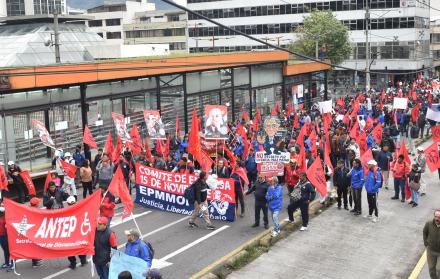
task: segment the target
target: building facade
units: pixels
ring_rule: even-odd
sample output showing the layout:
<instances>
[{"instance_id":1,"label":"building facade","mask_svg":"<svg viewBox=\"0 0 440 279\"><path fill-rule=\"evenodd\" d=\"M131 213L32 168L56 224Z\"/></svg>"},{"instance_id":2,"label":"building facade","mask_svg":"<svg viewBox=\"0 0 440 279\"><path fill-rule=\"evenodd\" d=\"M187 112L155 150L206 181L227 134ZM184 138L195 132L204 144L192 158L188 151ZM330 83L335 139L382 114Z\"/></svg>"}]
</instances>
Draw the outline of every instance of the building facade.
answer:
<instances>
[{"instance_id":1,"label":"building facade","mask_svg":"<svg viewBox=\"0 0 440 279\"><path fill-rule=\"evenodd\" d=\"M164 44L169 45L169 49L170 53L178 53L187 52L187 21L186 12L179 10L160 10L156 11L153 11L137 13L134 23L130 24L125 24L123 28L125 36L125 44Z\"/></svg>"},{"instance_id":2,"label":"building facade","mask_svg":"<svg viewBox=\"0 0 440 279\"><path fill-rule=\"evenodd\" d=\"M0 17L13 16L36 15L53 14L55 11L60 14L66 14L67 12L66 0L0 0Z\"/></svg>"},{"instance_id":3,"label":"building facade","mask_svg":"<svg viewBox=\"0 0 440 279\"><path fill-rule=\"evenodd\" d=\"M436 19L438 20L431 21L431 52L432 54L434 71L438 74L440 70L440 19Z\"/></svg>"},{"instance_id":4,"label":"building facade","mask_svg":"<svg viewBox=\"0 0 440 279\"><path fill-rule=\"evenodd\" d=\"M381 74L371 74L372 84L385 84L389 80L398 80L406 77L405 73L409 73L430 67L429 46L430 31L429 26L429 0L324 0L304 0L292 1L276 0L272 1L258 0L251 1L241 0L216 1L212 0L188 0L188 7L193 10L207 17L245 33L279 46L286 47L296 39L293 30L302 24L303 18L312 10L333 11L335 15L350 30L350 38L353 44L353 52L342 65L359 71L347 71L339 72L332 81L334 88L360 86L365 83L365 76L362 71L366 69L366 1L368 1L370 12L369 40L371 52L371 71L381 72ZM228 31L204 20L197 19L194 15L189 15L189 52L211 51L216 52L243 51L268 48L266 46Z\"/></svg>"}]
</instances>

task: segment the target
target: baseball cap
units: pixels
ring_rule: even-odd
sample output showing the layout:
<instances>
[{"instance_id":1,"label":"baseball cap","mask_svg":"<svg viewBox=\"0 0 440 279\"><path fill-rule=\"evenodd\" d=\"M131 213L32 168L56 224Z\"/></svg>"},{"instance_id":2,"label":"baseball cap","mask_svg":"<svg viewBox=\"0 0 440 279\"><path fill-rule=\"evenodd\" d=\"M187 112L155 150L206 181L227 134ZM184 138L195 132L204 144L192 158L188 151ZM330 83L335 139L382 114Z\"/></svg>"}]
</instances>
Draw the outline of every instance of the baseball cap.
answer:
<instances>
[{"instance_id":1,"label":"baseball cap","mask_svg":"<svg viewBox=\"0 0 440 279\"><path fill-rule=\"evenodd\" d=\"M71 157L71 153L70 152L66 152L64 155L64 157Z\"/></svg>"},{"instance_id":2,"label":"baseball cap","mask_svg":"<svg viewBox=\"0 0 440 279\"><path fill-rule=\"evenodd\" d=\"M14 165L14 161L8 161L8 166Z\"/></svg>"},{"instance_id":3,"label":"baseball cap","mask_svg":"<svg viewBox=\"0 0 440 279\"><path fill-rule=\"evenodd\" d=\"M31 206L35 206L39 205L40 201L42 200L36 197L34 197L30 199L30 204Z\"/></svg>"},{"instance_id":4,"label":"baseball cap","mask_svg":"<svg viewBox=\"0 0 440 279\"><path fill-rule=\"evenodd\" d=\"M107 225L108 223L108 218L104 217L99 217L97 223L100 224Z\"/></svg>"},{"instance_id":5,"label":"baseball cap","mask_svg":"<svg viewBox=\"0 0 440 279\"><path fill-rule=\"evenodd\" d=\"M369 160L367 164L370 165L377 165L377 162L374 160L370 160L370 162Z\"/></svg>"},{"instance_id":6,"label":"baseball cap","mask_svg":"<svg viewBox=\"0 0 440 279\"><path fill-rule=\"evenodd\" d=\"M66 201L68 203L66 204L72 205L76 203L76 200L74 196L69 196Z\"/></svg>"},{"instance_id":7,"label":"baseball cap","mask_svg":"<svg viewBox=\"0 0 440 279\"><path fill-rule=\"evenodd\" d=\"M124 234L128 236L128 235L132 235L136 237L140 237L140 235L139 231L138 231L135 229L129 229L131 230L126 230L125 229Z\"/></svg>"}]
</instances>

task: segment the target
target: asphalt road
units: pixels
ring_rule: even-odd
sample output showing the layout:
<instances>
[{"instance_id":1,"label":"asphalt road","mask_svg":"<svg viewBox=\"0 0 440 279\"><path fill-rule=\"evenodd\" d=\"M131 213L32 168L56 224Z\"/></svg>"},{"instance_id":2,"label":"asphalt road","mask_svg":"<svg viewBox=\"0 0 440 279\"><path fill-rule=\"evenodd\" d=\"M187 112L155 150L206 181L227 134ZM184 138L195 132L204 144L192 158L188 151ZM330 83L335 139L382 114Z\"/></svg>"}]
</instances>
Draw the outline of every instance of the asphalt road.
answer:
<instances>
[{"instance_id":1,"label":"asphalt road","mask_svg":"<svg viewBox=\"0 0 440 279\"><path fill-rule=\"evenodd\" d=\"M155 258L159 261L152 263L159 266L165 278L187 278L230 252L265 229L261 226L257 228L250 228L254 221L254 196L249 194L246 198L246 215L242 218L238 217L235 222L212 221L217 228L214 232L204 229L202 218L197 222L201 227L192 229L188 227L188 216L165 212L154 209L150 209L135 205L133 212L135 216L145 240L149 241L155 249ZM55 278L91 278L91 263L84 267L78 266L74 271L66 267L70 264L66 258L43 260L43 266L33 269L30 260L22 260L17 263L17 272L21 274L20 278L42 278L46 279ZM124 249L126 241L124 230L135 228L134 222L128 218L121 222L122 208L119 204L112 222L112 228L117 236L119 249ZM1 270L0 275L1 279L18 278L14 274ZM288 200L287 191L283 202L287 205ZM4 263L3 253L0 253L0 262ZM282 218L287 218L287 212L283 211Z\"/></svg>"}]
</instances>

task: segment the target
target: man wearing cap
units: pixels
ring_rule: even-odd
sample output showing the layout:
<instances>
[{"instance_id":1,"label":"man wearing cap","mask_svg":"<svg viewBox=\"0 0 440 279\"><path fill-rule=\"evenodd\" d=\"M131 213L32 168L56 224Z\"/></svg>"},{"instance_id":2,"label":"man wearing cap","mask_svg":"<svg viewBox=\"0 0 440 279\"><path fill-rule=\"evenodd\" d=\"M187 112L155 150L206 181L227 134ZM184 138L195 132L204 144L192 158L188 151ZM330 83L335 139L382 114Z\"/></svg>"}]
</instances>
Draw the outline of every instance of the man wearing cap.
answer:
<instances>
[{"instance_id":1,"label":"man wearing cap","mask_svg":"<svg viewBox=\"0 0 440 279\"><path fill-rule=\"evenodd\" d=\"M109 265L111 257L111 248L117 249L117 240L115 234L108 225L108 219L105 217L99 217L97 222L97 226L95 235L94 244L95 253L93 256L93 262L95 266L98 276L102 279L108 279L109 275Z\"/></svg>"},{"instance_id":2,"label":"man wearing cap","mask_svg":"<svg viewBox=\"0 0 440 279\"><path fill-rule=\"evenodd\" d=\"M8 175L12 178L13 182L13 186L17 189L18 197L18 202L23 203L25 203L26 199L27 188L24 184L23 180L20 175L21 170L22 171L20 167L12 161L8 161Z\"/></svg>"},{"instance_id":3,"label":"man wearing cap","mask_svg":"<svg viewBox=\"0 0 440 279\"><path fill-rule=\"evenodd\" d=\"M369 214L365 217L370 218L372 218L373 211L375 216L372 221L377 223L378 219L377 195L382 183L382 178L379 167L377 167L377 163L374 159L367 162L368 166L368 171L365 182L365 187L367 194L367 199L369 207Z\"/></svg>"},{"instance_id":4,"label":"man wearing cap","mask_svg":"<svg viewBox=\"0 0 440 279\"><path fill-rule=\"evenodd\" d=\"M76 269L77 259L76 261L76 256L69 256L68 259L71 265L67 266L71 269ZM74 205L76 202L76 198L73 196L69 196L66 201L67 205L70 206ZM80 260L81 266L83 266L87 265L86 255L78 255L78 256Z\"/></svg>"},{"instance_id":5,"label":"man wearing cap","mask_svg":"<svg viewBox=\"0 0 440 279\"><path fill-rule=\"evenodd\" d=\"M135 257L139 258L147 262L148 268L151 268L152 262L152 257L151 252L147 244L141 239L140 238L140 232L135 229L125 230L125 235L127 236L127 240L128 240L125 247L125 254Z\"/></svg>"},{"instance_id":6,"label":"man wearing cap","mask_svg":"<svg viewBox=\"0 0 440 279\"><path fill-rule=\"evenodd\" d=\"M415 159L415 163L419 166L421 174L420 183L420 195L422 196L426 194L426 184L424 180L424 176L423 175L426 169L426 158L424 152L424 148L420 146L418 147L417 148L417 156Z\"/></svg>"}]
</instances>

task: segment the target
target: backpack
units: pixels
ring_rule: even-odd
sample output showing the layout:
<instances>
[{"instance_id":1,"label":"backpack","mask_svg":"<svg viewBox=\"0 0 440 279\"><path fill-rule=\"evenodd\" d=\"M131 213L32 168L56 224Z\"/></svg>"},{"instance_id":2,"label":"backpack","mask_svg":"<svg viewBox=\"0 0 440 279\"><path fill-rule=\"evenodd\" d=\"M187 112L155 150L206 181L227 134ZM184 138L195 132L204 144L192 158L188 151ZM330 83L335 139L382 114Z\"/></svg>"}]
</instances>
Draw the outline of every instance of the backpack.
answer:
<instances>
[{"instance_id":1,"label":"backpack","mask_svg":"<svg viewBox=\"0 0 440 279\"><path fill-rule=\"evenodd\" d=\"M149 251L150 257L152 260L154 257L155 251L151 244L152 243L150 243L146 241L141 239L138 246L138 255L142 254L141 253L141 248L142 242L146 245Z\"/></svg>"},{"instance_id":2,"label":"backpack","mask_svg":"<svg viewBox=\"0 0 440 279\"><path fill-rule=\"evenodd\" d=\"M184 196L188 201L191 205L192 204L195 202L196 198L195 187L195 183L194 183L187 187L184 192Z\"/></svg>"}]
</instances>

